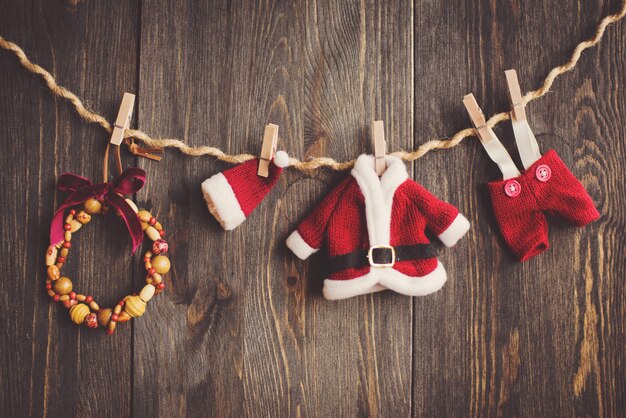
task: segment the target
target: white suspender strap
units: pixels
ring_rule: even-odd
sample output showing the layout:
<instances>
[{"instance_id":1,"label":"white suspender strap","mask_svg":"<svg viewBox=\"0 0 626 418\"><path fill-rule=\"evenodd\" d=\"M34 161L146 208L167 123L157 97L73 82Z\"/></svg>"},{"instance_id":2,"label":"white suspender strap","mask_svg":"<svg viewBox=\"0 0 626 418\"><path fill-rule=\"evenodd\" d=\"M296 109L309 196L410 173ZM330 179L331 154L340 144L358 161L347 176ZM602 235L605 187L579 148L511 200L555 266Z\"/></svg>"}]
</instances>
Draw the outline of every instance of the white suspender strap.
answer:
<instances>
[{"instance_id":1,"label":"white suspender strap","mask_svg":"<svg viewBox=\"0 0 626 418\"><path fill-rule=\"evenodd\" d=\"M520 174L512 159L491 128L487 124L483 113L472 94L468 94L463 99L464 104L476 129L479 138L488 155L499 167L503 174L503 179L507 179L519 176Z\"/></svg>"},{"instance_id":2,"label":"white suspender strap","mask_svg":"<svg viewBox=\"0 0 626 418\"><path fill-rule=\"evenodd\" d=\"M527 169L536 161L541 157L541 155L537 141L527 121L525 110L518 78L515 70L507 70L505 73L509 91L510 99L512 106L511 117L512 125L517 146L524 168Z\"/></svg>"}]
</instances>

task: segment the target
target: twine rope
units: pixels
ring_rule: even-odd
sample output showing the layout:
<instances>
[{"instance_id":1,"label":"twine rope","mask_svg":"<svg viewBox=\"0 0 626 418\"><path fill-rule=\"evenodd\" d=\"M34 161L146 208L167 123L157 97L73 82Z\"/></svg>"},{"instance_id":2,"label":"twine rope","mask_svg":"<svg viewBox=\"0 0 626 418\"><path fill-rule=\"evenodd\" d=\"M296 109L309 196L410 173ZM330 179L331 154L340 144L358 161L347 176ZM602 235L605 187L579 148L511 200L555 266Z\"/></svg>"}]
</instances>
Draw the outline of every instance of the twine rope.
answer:
<instances>
[{"instance_id":1,"label":"twine rope","mask_svg":"<svg viewBox=\"0 0 626 418\"><path fill-rule=\"evenodd\" d=\"M112 133L112 124L100 114L86 108L78 96L66 88L58 84L53 76L45 69L29 60L24 51L16 44L0 36L0 48L14 53L23 67L28 71L41 77L52 94L70 102L80 117L87 122L99 125L109 133ZM524 105L545 95L550 89L556 78L572 70L577 64L583 51L598 44L602 38L608 26L621 20L626 14L626 0L622 0L620 11L603 18L599 23L593 36L586 40L581 42L576 46L567 62L551 69L539 87L523 95L522 104ZM207 155L232 164L238 164L256 158L250 154L227 154L218 148L210 146L193 147L176 138L153 138L141 130L126 129L124 137L138 140L150 147L175 148L186 155L195 156L202 156ZM434 139L427 141L411 152L402 151L391 153L405 161L414 161L420 158L432 150L453 148L461 143L465 138L478 135L475 128L466 128L455 133L450 139ZM341 162L328 157L318 157L304 161L291 157L290 166L300 171L309 172L324 167L339 171L346 170L353 166L355 159ZM510 118L509 112L499 112L488 119L487 125L493 128L498 124Z\"/></svg>"}]
</instances>

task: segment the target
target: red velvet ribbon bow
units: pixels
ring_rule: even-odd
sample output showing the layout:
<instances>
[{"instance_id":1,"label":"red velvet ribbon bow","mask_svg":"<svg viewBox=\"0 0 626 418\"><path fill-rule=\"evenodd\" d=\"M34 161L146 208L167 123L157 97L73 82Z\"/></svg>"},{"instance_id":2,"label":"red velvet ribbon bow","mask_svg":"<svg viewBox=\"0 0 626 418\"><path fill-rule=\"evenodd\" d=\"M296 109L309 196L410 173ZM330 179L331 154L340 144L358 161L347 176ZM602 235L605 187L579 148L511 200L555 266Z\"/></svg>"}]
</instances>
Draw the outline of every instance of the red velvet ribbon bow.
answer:
<instances>
[{"instance_id":1,"label":"red velvet ribbon bow","mask_svg":"<svg viewBox=\"0 0 626 418\"><path fill-rule=\"evenodd\" d=\"M62 174L57 183L58 190L70 193L64 202L56 211L52 221L50 233L50 241L53 246L63 240L64 232L64 211L68 208L75 206L93 198L106 203L109 207L116 209L121 218L125 221L133 242L133 254L143 239L143 231L138 216L122 196L135 193L144 186L146 179L146 174L144 170L137 168L129 168L113 181L106 183L94 184L84 177L68 173Z\"/></svg>"}]
</instances>

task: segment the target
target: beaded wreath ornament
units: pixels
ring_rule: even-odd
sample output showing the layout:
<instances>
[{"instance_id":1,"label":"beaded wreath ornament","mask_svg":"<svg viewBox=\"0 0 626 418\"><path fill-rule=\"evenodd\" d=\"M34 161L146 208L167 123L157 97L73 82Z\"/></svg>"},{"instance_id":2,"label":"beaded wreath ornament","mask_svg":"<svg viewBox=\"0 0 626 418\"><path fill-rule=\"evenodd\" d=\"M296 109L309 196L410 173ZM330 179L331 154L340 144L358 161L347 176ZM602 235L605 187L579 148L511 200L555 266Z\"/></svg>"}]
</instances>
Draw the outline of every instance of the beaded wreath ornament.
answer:
<instances>
[{"instance_id":1,"label":"beaded wreath ornament","mask_svg":"<svg viewBox=\"0 0 626 418\"><path fill-rule=\"evenodd\" d=\"M118 322L126 322L145 313L147 303L155 294L159 294L164 288L163 276L170 271L170 260L164 254L168 252L168 243L163 238L165 232L162 226L148 210L139 210L133 201L123 196L134 194L144 186L146 174L142 169L132 167L122 172L118 146L116 155L119 177L108 183L107 163L109 146L107 146L104 167L104 183L94 184L82 177L73 174L65 173L59 179L57 186L58 190L70 193L63 204L57 209L52 222L50 234L50 244L46 253L47 278L46 283L47 294L56 302L60 302L69 310L70 320L79 325L85 324L89 328L104 328L107 334L112 334ZM146 284L138 294L127 295L112 308L101 308L92 296L75 292L70 278L61 275L61 270L65 263L71 247L73 235L95 215L106 215L112 209L125 222L133 241L133 252L141 245L144 233L152 242L151 248L144 253L143 262L147 272Z\"/></svg>"}]
</instances>

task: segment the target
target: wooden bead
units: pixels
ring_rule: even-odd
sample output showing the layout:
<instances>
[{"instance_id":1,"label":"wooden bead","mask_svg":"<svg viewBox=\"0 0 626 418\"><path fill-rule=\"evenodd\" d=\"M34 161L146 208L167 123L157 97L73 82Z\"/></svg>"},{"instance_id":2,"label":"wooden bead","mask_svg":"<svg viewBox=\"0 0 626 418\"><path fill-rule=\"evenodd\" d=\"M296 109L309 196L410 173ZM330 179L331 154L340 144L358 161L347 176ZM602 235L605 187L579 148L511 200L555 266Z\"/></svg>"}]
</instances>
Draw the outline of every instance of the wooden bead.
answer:
<instances>
[{"instance_id":1,"label":"wooden bead","mask_svg":"<svg viewBox=\"0 0 626 418\"><path fill-rule=\"evenodd\" d=\"M95 301L91 301L89 304L90 308L95 311L97 311L99 310L99 306Z\"/></svg>"},{"instance_id":2,"label":"wooden bead","mask_svg":"<svg viewBox=\"0 0 626 418\"><path fill-rule=\"evenodd\" d=\"M84 318L85 325L90 328L97 328L98 326L97 317L95 313L88 313Z\"/></svg>"},{"instance_id":3,"label":"wooden bead","mask_svg":"<svg viewBox=\"0 0 626 418\"><path fill-rule=\"evenodd\" d=\"M102 203L97 200L93 198L91 198L84 202L84 208L87 213L91 215L97 214L101 212L102 210Z\"/></svg>"},{"instance_id":4,"label":"wooden bead","mask_svg":"<svg viewBox=\"0 0 626 418\"><path fill-rule=\"evenodd\" d=\"M71 229L69 231L70 233L74 233L80 229L82 226L84 224L76 220L74 220L70 222Z\"/></svg>"},{"instance_id":5,"label":"wooden bead","mask_svg":"<svg viewBox=\"0 0 626 418\"><path fill-rule=\"evenodd\" d=\"M69 249L67 248L62 248L59 253L59 256L62 257L67 257L67 256L69 253Z\"/></svg>"},{"instance_id":6,"label":"wooden bead","mask_svg":"<svg viewBox=\"0 0 626 418\"><path fill-rule=\"evenodd\" d=\"M144 286L140 292L139 294L139 298L143 300L144 302L148 302L154 295L155 291L156 290L154 286L150 284L149 284L145 286Z\"/></svg>"},{"instance_id":7,"label":"wooden bead","mask_svg":"<svg viewBox=\"0 0 626 418\"><path fill-rule=\"evenodd\" d=\"M47 274L48 278L52 281L55 281L59 279L60 277L60 272L58 268L54 265L50 265L47 269Z\"/></svg>"},{"instance_id":8,"label":"wooden bead","mask_svg":"<svg viewBox=\"0 0 626 418\"><path fill-rule=\"evenodd\" d=\"M126 322L128 321L133 318L126 312L124 311L122 311L118 316L117 322Z\"/></svg>"},{"instance_id":9,"label":"wooden bead","mask_svg":"<svg viewBox=\"0 0 626 418\"><path fill-rule=\"evenodd\" d=\"M102 327L106 327L109 324L111 315L112 315L112 310L108 308L104 308L97 311L97 318L98 322Z\"/></svg>"},{"instance_id":10,"label":"wooden bead","mask_svg":"<svg viewBox=\"0 0 626 418\"><path fill-rule=\"evenodd\" d=\"M53 282L53 289L57 294L61 295L65 295L69 294L72 290L73 286L72 281L67 277L60 277L60 278Z\"/></svg>"},{"instance_id":11,"label":"wooden bead","mask_svg":"<svg viewBox=\"0 0 626 418\"><path fill-rule=\"evenodd\" d=\"M158 231L152 226L148 226L145 230L146 235L153 241L160 239L160 235Z\"/></svg>"},{"instance_id":12,"label":"wooden bead","mask_svg":"<svg viewBox=\"0 0 626 418\"><path fill-rule=\"evenodd\" d=\"M145 210L139 210L137 214L137 215L142 223L143 222L147 223L150 219L152 216L150 212Z\"/></svg>"},{"instance_id":13,"label":"wooden bead","mask_svg":"<svg viewBox=\"0 0 626 418\"><path fill-rule=\"evenodd\" d=\"M82 294L77 294L76 296L76 300L80 302L84 302L86 298L86 296Z\"/></svg>"},{"instance_id":14,"label":"wooden bead","mask_svg":"<svg viewBox=\"0 0 626 418\"><path fill-rule=\"evenodd\" d=\"M138 213L138 208L135 203L131 200L129 199L125 199L126 203L132 208L135 213Z\"/></svg>"},{"instance_id":15,"label":"wooden bead","mask_svg":"<svg viewBox=\"0 0 626 418\"><path fill-rule=\"evenodd\" d=\"M46 252L46 265L49 266L54 265L57 257L57 253L58 251L56 247L51 245L52 246L49 246Z\"/></svg>"},{"instance_id":16,"label":"wooden bead","mask_svg":"<svg viewBox=\"0 0 626 418\"><path fill-rule=\"evenodd\" d=\"M124 310L132 317L138 317L144 314L146 307L146 303L137 296L132 296L127 299L124 306Z\"/></svg>"},{"instance_id":17,"label":"wooden bead","mask_svg":"<svg viewBox=\"0 0 626 418\"><path fill-rule=\"evenodd\" d=\"M59 297L59 301L64 302L65 302L70 300L70 296L66 294L67 295L62 295Z\"/></svg>"},{"instance_id":18,"label":"wooden bead","mask_svg":"<svg viewBox=\"0 0 626 418\"><path fill-rule=\"evenodd\" d=\"M73 299L68 299L70 300L65 300L63 301L63 305L64 307L69 309L78 303L77 301Z\"/></svg>"},{"instance_id":19,"label":"wooden bead","mask_svg":"<svg viewBox=\"0 0 626 418\"><path fill-rule=\"evenodd\" d=\"M65 231L64 235L64 239L66 242L70 242L72 238L72 235L70 231Z\"/></svg>"},{"instance_id":20,"label":"wooden bead","mask_svg":"<svg viewBox=\"0 0 626 418\"><path fill-rule=\"evenodd\" d=\"M159 273L155 273L152 277L154 284L157 285L162 282L162 277Z\"/></svg>"},{"instance_id":21,"label":"wooden bead","mask_svg":"<svg viewBox=\"0 0 626 418\"><path fill-rule=\"evenodd\" d=\"M171 267L169 259L167 257L162 255L158 255L152 259L152 266L156 271L158 273L162 275L168 273Z\"/></svg>"},{"instance_id":22,"label":"wooden bead","mask_svg":"<svg viewBox=\"0 0 626 418\"><path fill-rule=\"evenodd\" d=\"M120 311L121 313L122 307L122 305L121 307L118 303L118 305L116 305L114 309L114 313L119 315Z\"/></svg>"},{"instance_id":23,"label":"wooden bead","mask_svg":"<svg viewBox=\"0 0 626 418\"><path fill-rule=\"evenodd\" d=\"M91 219L91 215L88 214L84 211L80 211L76 216L75 218L79 223L84 224L88 223Z\"/></svg>"},{"instance_id":24,"label":"wooden bead","mask_svg":"<svg viewBox=\"0 0 626 418\"><path fill-rule=\"evenodd\" d=\"M70 214L65 218L65 222L66 224L71 222L74 218L75 217L71 214Z\"/></svg>"},{"instance_id":25,"label":"wooden bead","mask_svg":"<svg viewBox=\"0 0 626 418\"><path fill-rule=\"evenodd\" d=\"M50 297L54 297L55 296L55 292L52 290L48 290L47 293Z\"/></svg>"},{"instance_id":26,"label":"wooden bead","mask_svg":"<svg viewBox=\"0 0 626 418\"><path fill-rule=\"evenodd\" d=\"M90 312L89 307L84 304L80 303L70 308L70 317L73 322L80 325L84 322L85 318Z\"/></svg>"},{"instance_id":27,"label":"wooden bead","mask_svg":"<svg viewBox=\"0 0 626 418\"><path fill-rule=\"evenodd\" d=\"M161 231L163 228L161 223L160 222L156 222L154 226L158 231Z\"/></svg>"}]
</instances>

